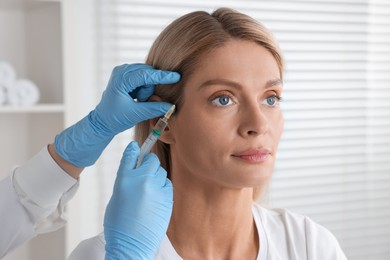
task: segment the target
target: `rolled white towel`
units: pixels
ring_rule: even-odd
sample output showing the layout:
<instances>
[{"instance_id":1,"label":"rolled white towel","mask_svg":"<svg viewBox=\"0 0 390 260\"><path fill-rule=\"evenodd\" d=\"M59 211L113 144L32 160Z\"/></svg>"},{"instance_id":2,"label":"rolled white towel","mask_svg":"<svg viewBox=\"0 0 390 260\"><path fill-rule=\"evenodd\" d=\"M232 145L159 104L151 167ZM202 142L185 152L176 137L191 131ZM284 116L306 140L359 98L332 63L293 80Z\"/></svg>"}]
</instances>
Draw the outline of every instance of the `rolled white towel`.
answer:
<instances>
[{"instance_id":1,"label":"rolled white towel","mask_svg":"<svg viewBox=\"0 0 390 260\"><path fill-rule=\"evenodd\" d=\"M0 82L3 82L4 84L11 85L16 79L16 73L13 67L8 63L4 61L0 61Z\"/></svg>"},{"instance_id":2,"label":"rolled white towel","mask_svg":"<svg viewBox=\"0 0 390 260\"><path fill-rule=\"evenodd\" d=\"M14 84L8 89L7 94L7 99L9 104L12 105L16 105L25 106L32 105L36 104L39 100L40 95L38 87L31 81L29 80L23 79L19 79L14 82Z\"/></svg>"}]
</instances>

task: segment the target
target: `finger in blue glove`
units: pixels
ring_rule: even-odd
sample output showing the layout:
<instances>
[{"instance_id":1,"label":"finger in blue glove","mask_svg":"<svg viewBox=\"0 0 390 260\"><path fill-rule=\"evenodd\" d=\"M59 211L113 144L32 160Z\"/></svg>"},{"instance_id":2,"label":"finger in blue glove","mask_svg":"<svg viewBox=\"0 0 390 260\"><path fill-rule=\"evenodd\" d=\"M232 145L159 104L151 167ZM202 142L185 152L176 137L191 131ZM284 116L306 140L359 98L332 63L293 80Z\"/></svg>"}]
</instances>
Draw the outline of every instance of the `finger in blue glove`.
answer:
<instances>
[{"instance_id":1,"label":"finger in blue glove","mask_svg":"<svg viewBox=\"0 0 390 260\"><path fill-rule=\"evenodd\" d=\"M104 149L116 134L126 130L145 120L161 116L167 112L172 105L164 102L137 102L134 98L143 101L150 97L153 93L155 85L168 84L172 84L177 83L180 79L180 74L176 72L157 70L150 66L145 64L125 64L120 66L115 67L113 71L107 87L103 94L100 102L92 112L87 116L74 125L68 128L56 136L54 144L56 152L64 159L73 164L79 167L85 167L94 164Z\"/></svg>"},{"instance_id":2,"label":"finger in blue glove","mask_svg":"<svg viewBox=\"0 0 390 260\"><path fill-rule=\"evenodd\" d=\"M165 170L160 166L160 162L155 154L148 154L139 168L135 168L138 157L141 150L135 141L128 145L123 155L115 183L113 193L106 210L104 220L104 231L106 243L106 259L152 259L159 248L167 230L172 212L173 202L173 188Z\"/></svg>"}]
</instances>

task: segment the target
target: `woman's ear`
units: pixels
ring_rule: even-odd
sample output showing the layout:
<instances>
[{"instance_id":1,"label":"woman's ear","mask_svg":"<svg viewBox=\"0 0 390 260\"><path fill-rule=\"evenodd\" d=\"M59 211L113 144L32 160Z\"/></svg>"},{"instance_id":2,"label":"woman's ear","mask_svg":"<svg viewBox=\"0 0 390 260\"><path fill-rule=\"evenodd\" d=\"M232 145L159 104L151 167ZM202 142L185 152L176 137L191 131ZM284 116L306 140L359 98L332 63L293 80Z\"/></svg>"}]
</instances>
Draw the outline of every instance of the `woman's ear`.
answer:
<instances>
[{"instance_id":1,"label":"woman's ear","mask_svg":"<svg viewBox=\"0 0 390 260\"><path fill-rule=\"evenodd\" d=\"M174 116L173 114L169 120L168 119L168 124L164 131L161 135L159 139L161 141L164 143L168 144L172 144L174 143L174 139L170 126ZM156 124L159 119L160 118L154 118L149 120L149 129L152 129ZM162 100L159 96L153 95L149 98L149 101L154 102L161 102Z\"/></svg>"}]
</instances>

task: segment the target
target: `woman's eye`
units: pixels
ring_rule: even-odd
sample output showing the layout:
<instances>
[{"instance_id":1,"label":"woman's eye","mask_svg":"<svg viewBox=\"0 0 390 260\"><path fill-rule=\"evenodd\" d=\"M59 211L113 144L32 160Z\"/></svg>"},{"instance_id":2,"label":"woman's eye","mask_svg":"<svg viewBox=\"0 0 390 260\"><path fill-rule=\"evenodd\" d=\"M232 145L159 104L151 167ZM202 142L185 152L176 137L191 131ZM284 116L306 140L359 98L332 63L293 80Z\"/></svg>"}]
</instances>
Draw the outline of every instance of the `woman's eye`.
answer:
<instances>
[{"instance_id":1,"label":"woman's eye","mask_svg":"<svg viewBox=\"0 0 390 260\"><path fill-rule=\"evenodd\" d=\"M217 106L227 106L233 104L233 103L230 97L225 95L217 97L212 100L212 104L216 105Z\"/></svg>"},{"instance_id":2,"label":"woman's eye","mask_svg":"<svg viewBox=\"0 0 390 260\"><path fill-rule=\"evenodd\" d=\"M274 95L272 96L270 96L263 100L262 104L272 107L277 106L281 100L281 97Z\"/></svg>"}]
</instances>

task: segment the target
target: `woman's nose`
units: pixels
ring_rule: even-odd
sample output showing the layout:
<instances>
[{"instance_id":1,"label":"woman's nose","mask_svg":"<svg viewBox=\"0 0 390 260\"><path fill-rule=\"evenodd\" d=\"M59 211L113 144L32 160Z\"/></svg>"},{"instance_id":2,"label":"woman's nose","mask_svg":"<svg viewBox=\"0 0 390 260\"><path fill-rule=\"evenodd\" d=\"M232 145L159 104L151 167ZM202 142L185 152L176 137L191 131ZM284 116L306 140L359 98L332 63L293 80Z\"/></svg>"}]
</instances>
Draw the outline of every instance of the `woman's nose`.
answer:
<instances>
[{"instance_id":1,"label":"woman's nose","mask_svg":"<svg viewBox=\"0 0 390 260\"><path fill-rule=\"evenodd\" d=\"M269 120L266 115L262 109L261 105L257 103L253 105L248 105L244 110L243 108L242 113L240 116L240 125L239 130L240 134L244 137L259 136L263 135L268 132L269 128Z\"/></svg>"}]
</instances>

